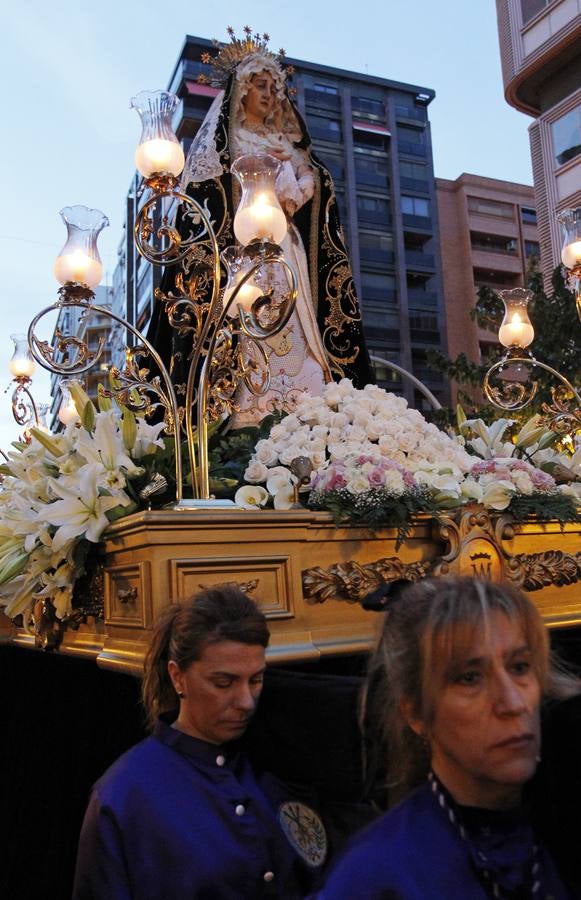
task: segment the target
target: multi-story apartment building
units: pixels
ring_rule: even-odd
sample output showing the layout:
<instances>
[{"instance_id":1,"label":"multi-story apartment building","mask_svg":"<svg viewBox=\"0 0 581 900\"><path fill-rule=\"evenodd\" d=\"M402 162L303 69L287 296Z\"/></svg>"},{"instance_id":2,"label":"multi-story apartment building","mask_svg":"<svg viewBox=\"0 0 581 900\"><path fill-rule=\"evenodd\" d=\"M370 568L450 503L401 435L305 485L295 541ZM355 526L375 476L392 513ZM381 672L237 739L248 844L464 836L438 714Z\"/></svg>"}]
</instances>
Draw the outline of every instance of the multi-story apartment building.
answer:
<instances>
[{"instance_id":1,"label":"multi-story apartment building","mask_svg":"<svg viewBox=\"0 0 581 900\"><path fill-rule=\"evenodd\" d=\"M442 378L426 366L426 352L429 347L446 348L438 235L438 222L428 108L435 94L431 89L327 67L301 60L287 59L294 67L293 83L298 107L307 122L316 152L333 174L342 221L350 249L354 276L362 305L365 331L371 353L394 361L423 380L434 393L445 399ZM129 319L143 329L150 315L154 287L159 283L160 274L137 256L132 243L133 217L140 201L140 180L133 179L127 199L127 224L119 250L119 265L114 277L114 306L125 305ZM173 123L186 151L216 93L215 87L197 83L197 76L210 70L200 60L201 54L214 48L209 40L187 36L168 87L182 100ZM413 405L424 406L424 398L386 367L377 366L378 382L404 394Z\"/></svg>"},{"instance_id":2,"label":"multi-story apartment building","mask_svg":"<svg viewBox=\"0 0 581 900\"><path fill-rule=\"evenodd\" d=\"M555 265L559 265L562 240L556 217L560 210L581 205L581 0L496 0L501 60L506 100L514 107L536 118L529 129L543 273L547 281Z\"/></svg>"},{"instance_id":3,"label":"multi-story apartment building","mask_svg":"<svg viewBox=\"0 0 581 900\"><path fill-rule=\"evenodd\" d=\"M524 285L531 265L538 264L539 254L534 193L533 187L464 173L455 180L436 179L449 356L454 358L463 351L473 362L480 362L485 346L497 342L497 335L479 328L469 315L479 287L488 286L498 291Z\"/></svg>"}]
</instances>

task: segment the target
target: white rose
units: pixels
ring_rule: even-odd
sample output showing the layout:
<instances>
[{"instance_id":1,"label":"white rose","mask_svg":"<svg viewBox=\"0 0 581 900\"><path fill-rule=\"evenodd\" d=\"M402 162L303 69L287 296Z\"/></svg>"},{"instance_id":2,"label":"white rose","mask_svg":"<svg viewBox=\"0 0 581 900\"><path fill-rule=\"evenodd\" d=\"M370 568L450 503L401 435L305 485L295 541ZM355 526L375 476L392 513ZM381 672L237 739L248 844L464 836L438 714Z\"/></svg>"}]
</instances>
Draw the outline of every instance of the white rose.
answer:
<instances>
[{"instance_id":1,"label":"white rose","mask_svg":"<svg viewBox=\"0 0 581 900\"><path fill-rule=\"evenodd\" d=\"M531 495L534 491L534 486L530 476L525 472L516 470L511 473L511 478L518 492L525 495Z\"/></svg>"},{"instance_id":2,"label":"white rose","mask_svg":"<svg viewBox=\"0 0 581 900\"><path fill-rule=\"evenodd\" d=\"M331 428L335 430L342 429L348 424L349 420L347 416L344 412L337 412L332 414L331 415Z\"/></svg>"},{"instance_id":3,"label":"white rose","mask_svg":"<svg viewBox=\"0 0 581 900\"><path fill-rule=\"evenodd\" d=\"M324 398L328 406L333 407L337 407L341 401L342 396L338 389L336 385L329 385L326 389L324 394Z\"/></svg>"},{"instance_id":4,"label":"white rose","mask_svg":"<svg viewBox=\"0 0 581 900\"><path fill-rule=\"evenodd\" d=\"M321 451L311 451L309 454L310 458L315 469L319 469L324 463L326 458L326 454L325 449Z\"/></svg>"},{"instance_id":5,"label":"white rose","mask_svg":"<svg viewBox=\"0 0 581 900\"><path fill-rule=\"evenodd\" d=\"M287 466L297 457L307 455L300 446L294 443L290 443L280 454L280 462Z\"/></svg>"},{"instance_id":6,"label":"white rose","mask_svg":"<svg viewBox=\"0 0 581 900\"><path fill-rule=\"evenodd\" d=\"M284 439L287 433L286 429L280 424L276 424L271 428L269 438L273 441L278 441Z\"/></svg>"},{"instance_id":7,"label":"white rose","mask_svg":"<svg viewBox=\"0 0 581 900\"><path fill-rule=\"evenodd\" d=\"M275 496L280 489L288 487L291 483L292 477L290 471L286 470L286 474L277 474L268 478L266 485L268 491L271 495Z\"/></svg>"},{"instance_id":8,"label":"white rose","mask_svg":"<svg viewBox=\"0 0 581 900\"><path fill-rule=\"evenodd\" d=\"M405 483L401 472L395 469L389 469L385 472L384 479L384 486L389 490L397 494L402 494L405 490Z\"/></svg>"},{"instance_id":9,"label":"white rose","mask_svg":"<svg viewBox=\"0 0 581 900\"><path fill-rule=\"evenodd\" d=\"M363 493L369 490L369 482L365 475L359 471L355 470L351 476L347 481L346 488L350 493L355 494Z\"/></svg>"},{"instance_id":10,"label":"white rose","mask_svg":"<svg viewBox=\"0 0 581 900\"><path fill-rule=\"evenodd\" d=\"M267 466L275 465L278 461L278 455L273 442L267 439L263 439L258 442L255 448L253 459Z\"/></svg>"},{"instance_id":11,"label":"white rose","mask_svg":"<svg viewBox=\"0 0 581 900\"><path fill-rule=\"evenodd\" d=\"M244 473L244 480L251 483L256 483L265 481L269 471L265 465L257 460L255 459L250 461L246 470Z\"/></svg>"}]
</instances>

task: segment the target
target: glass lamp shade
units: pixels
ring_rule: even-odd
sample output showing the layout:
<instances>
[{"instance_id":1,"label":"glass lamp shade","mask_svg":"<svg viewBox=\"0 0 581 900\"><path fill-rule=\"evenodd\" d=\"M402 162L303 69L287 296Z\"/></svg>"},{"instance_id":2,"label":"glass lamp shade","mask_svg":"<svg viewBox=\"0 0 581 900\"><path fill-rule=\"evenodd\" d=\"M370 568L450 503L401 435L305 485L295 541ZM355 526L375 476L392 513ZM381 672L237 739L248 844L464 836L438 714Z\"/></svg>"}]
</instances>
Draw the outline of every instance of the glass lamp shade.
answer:
<instances>
[{"instance_id":1,"label":"glass lamp shade","mask_svg":"<svg viewBox=\"0 0 581 900\"><path fill-rule=\"evenodd\" d=\"M563 242L561 257L563 263L569 270L581 266L581 207L565 210L558 215L558 220L561 226Z\"/></svg>"},{"instance_id":2,"label":"glass lamp shade","mask_svg":"<svg viewBox=\"0 0 581 900\"><path fill-rule=\"evenodd\" d=\"M60 388L62 399L58 414L58 417L62 424L66 426L69 424L78 420L79 416L69 390L69 379L65 379L60 382Z\"/></svg>"},{"instance_id":3,"label":"glass lamp shade","mask_svg":"<svg viewBox=\"0 0 581 900\"><path fill-rule=\"evenodd\" d=\"M228 278L223 297L223 307L227 306L234 291L251 268L253 264L240 257L235 247L229 247L222 253L222 258L227 267ZM235 299L227 311L227 315L233 318L238 315L238 307L248 311L256 299L263 294L263 290L255 284L252 277L239 288Z\"/></svg>"},{"instance_id":4,"label":"glass lamp shade","mask_svg":"<svg viewBox=\"0 0 581 900\"><path fill-rule=\"evenodd\" d=\"M136 109L141 119L142 131L139 144L135 153L135 163L138 170L145 179L155 175L172 175L177 177L182 172L185 162L183 150L173 130L172 123L172 116L179 101L175 94L159 91L142 91L130 100L130 107Z\"/></svg>"},{"instance_id":5,"label":"glass lamp shade","mask_svg":"<svg viewBox=\"0 0 581 900\"><path fill-rule=\"evenodd\" d=\"M102 278L103 268L97 245L97 240L101 230L109 225L109 220L101 211L78 205L64 208L59 212L67 228L67 240L55 262L54 271L55 278L62 286L67 282L82 283L95 290Z\"/></svg>"},{"instance_id":6,"label":"glass lamp shade","mask_svg":"<svg viewBox=\"0 0 581 900\"><path fill-rule=\"evenodd\" d=\"M269 155L246 155L238 158L230 168L242 186L242 196L234 220L234 234L243 247L255 240L266 240L279 246L287 233L287 223L285 215L278 201L275 190L275 182L281 168L280 161Z\"/></svg>"},{"instance_id":7,"label":"glass lamp shade","mask_svg":"<svg viewBox=\"0 0 581 900\"><path fill-rule=\"evenodd\" d=\"M534 329L528 315L527 309L528 303L532 296L532 292L521 288L511 290L501 291L500 295L505 305L505 314L499 330L499 342L506 347L525 348L532 343L534 336Z\"/></svg>"},{"instance_id":8,"label":"glass lamp shade","mask_svg":"<svg viewBox=\"0 0 581 900\"><path fill-rule=\"evenodd\" d=\"M35 371L36 365L29 348L27 336L23 334L12 334L11 338L15 346L14 352L8 364L9 369L14 378L23 378L30 379Z\"/></svg>"}]
</instances>

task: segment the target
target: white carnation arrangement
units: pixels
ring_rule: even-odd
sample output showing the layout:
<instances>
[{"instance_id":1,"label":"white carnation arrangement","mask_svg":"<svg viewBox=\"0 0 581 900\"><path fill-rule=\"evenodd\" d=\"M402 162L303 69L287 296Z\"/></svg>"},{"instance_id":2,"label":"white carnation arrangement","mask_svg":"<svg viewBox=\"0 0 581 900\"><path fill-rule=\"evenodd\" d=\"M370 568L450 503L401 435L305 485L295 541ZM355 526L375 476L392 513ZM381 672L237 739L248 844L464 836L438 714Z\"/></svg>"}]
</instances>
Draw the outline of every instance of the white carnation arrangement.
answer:
<instances>
[{"instance_id":1,"label":"white carnation arrangement","mask_svg":"<svg viewBox=\"0 0 581 900\"><path fill-rule=\"evenodd\" d=\"M581 449L571 458L557 454L552 446L558 437L543 425L539 416L532 417L511 441L505 437L513 421L501 419L488 426L480 419L468 421L460 409L459 434L451 436L425 420L419 411L409 408L406 400L371 384L358 391L349 379L324 386L321 396L304 395L293 412L272 427L268 437L258 442L244 474L245 483L234 496L238 505L250 508L271 505L280 510L292 507L297 481L290 468L292 461L305 456L312 464L311 481L299 489L309 493L308 505L331 511L341 520L356 522L366 518L373 524L402 521L404 502L408 517L420 510L432 513L476 502L498 512L510 508L515 513L542 515L543 506L560 521L573 520L578 515L581 496ZM557 485L550 469L557 465L571 473L566 485ZM475 465L475 455L493 464L484 466Z\"/></svg>"},{"instance_id":2,"label":"white carnation arrangement","mask_svg":"<svg viewBox=\"0 0 581 900\"><path fill-rule=\"evenodd\" d=\"M457 505L461 494L460 486L473 461L458 438L452 438L429 422L416 410L409 408L406 400L371 384L358 391L349 379L338 382L326 385L320 396L315 397L305 394L294 411L272 427L268 438L259 441L244 475L247 484L238 490L235 500L241 506L263 506L271 502L278 509L288 509L292 505L296 480L290 469L291 462L298 457L307 457L313 465L311 483L302 489L313 493L312 505L321 505L324 496L344 490L346 499L374 493L377 502L381 490L383 498L410 496L426 500L426 509L433 503Z\"/></svg>"}]
</instances>

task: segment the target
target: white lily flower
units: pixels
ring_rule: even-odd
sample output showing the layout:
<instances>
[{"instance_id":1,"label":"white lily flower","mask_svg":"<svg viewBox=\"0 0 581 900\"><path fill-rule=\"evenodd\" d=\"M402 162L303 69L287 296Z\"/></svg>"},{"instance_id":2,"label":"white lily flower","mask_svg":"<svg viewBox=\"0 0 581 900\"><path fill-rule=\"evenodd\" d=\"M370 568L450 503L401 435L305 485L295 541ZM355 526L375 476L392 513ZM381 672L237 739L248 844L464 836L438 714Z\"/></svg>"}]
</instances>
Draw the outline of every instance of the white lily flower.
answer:
<instances>
[{"instance_id":1,"label":"white lily flower","mask_svg":"<svg viewBox=\"0 0 581 900\"><path fill-rule=\"evenodd\" d=\"M98 413L95 418L95 428L93 434L82 430L77 438L76 447L77 451L85 458L87 462L97 464L107 471L116 471L124 468L129 476L139 475L143 469L137 467L125 449L116 413L112 410L108 412Z\"/></svg>"},{"instance_id":2,"label":"white lily flower","mask_svg":"<svg viewBox=\"0 0 581 900\"><path fill-rule=\"evenodd\" d=\"M136 438L132 450L132 455L134 459L141 459L144 455L148 455L155 452L157 447L163 449L165 446L164 440L160 436L165 426L163 421L153 425L149 424L141 417L136 418L137 432Z\"/></svg>"},{"instance_id":3,"label":"white lily flower","mask_svg":"<svg viewBox=\"0 0 581 900\"><path fill-rule=\"evenodd\" d=\"M39 513L39 519L58 527L51 544L54 551L61 550L69 541L83 537L92 542L98 542L103 532L109 523L106 513L118 506L127 506L131 504L130 498L122 492L118 492L113 496L99 496L94 467L88 466L79 471L76 486L69 487L53 479L52 487L56 494L62 498L51 504Z\"/></svg>"},{"instance_id":4,"label":"white lily flower","mask_svg":"<svg viewBox=\"0 0 581 900\"><path fill-rule=\"evenodd\" d=\"M289 484L280 486L274 495L274 509L286 510L292 508L294 501L294 489L292 485Z\"/></svg>"},{"instance_id":5,"label":"white lily flower","mask_svg":"<svg viewBox=\"0 0 581 900\"><path fill-rule=\"evenodd\" d=\"M269 494L264 488L257 485L244 485L238 489L234 498L236 505L248 509L252 509L263 506L268 502Z\"/></svg>"}]
</instances>

